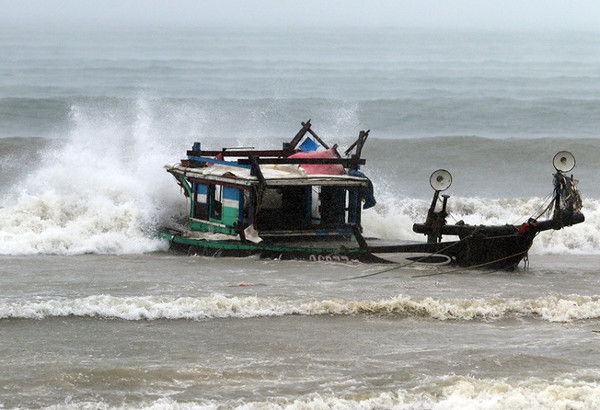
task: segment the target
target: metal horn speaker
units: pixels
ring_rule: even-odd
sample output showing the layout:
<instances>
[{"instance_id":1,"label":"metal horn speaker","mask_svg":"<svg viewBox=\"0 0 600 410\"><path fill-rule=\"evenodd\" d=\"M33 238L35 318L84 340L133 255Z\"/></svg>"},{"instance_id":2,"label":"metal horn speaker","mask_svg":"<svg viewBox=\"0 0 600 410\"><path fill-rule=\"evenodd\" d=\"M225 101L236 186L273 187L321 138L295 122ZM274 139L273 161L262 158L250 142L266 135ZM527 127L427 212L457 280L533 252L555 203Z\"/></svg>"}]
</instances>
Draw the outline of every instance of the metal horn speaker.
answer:
<instances>
[{"instance_id":1,"label":"metal horn speaker","mask_svg":"<svg viewBox=\"0 0 600 410\"><path fill-rule=\"evenodd\" d=\"M438 169L431 174L430 179L430 184L432 188L436 191L443 191L447 189L451 186L452 182L452 175L447 170L443 169Z\"/></svg>"},{"instance_id":2,"label":"metal horn speaker","mask_svg":"<svg viewBox=\"0 0 600 410\"><path fill-rule=\"evenodd\" d=\"M560 151L554 156L553 161L554 168L558 171L562 172L566 172L570 171L574 168L576 164L575 157L570 152L566 151Z\"/></svg>"}]
</instances>

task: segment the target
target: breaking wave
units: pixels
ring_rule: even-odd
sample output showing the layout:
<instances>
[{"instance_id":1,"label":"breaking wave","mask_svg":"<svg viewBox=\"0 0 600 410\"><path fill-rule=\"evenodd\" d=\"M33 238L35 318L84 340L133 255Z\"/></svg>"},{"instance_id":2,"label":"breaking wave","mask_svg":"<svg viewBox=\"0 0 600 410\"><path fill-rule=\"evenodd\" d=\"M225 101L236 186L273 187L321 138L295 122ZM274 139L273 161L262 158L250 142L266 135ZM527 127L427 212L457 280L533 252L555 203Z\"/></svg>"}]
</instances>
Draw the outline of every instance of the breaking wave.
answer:
<instances>
[{"instance_id":1,"label":"breaking wave","mask_svg":"<svg viewBox=\"0 0 600 410\"><path fill-rule=\"evenodd\" d=\"M400 296L384 300L360 301L337 299L303 302L254 297L231 297L220 295L196 298L191 297L168 298L155 296L121 297L106 295L96 295L76 299L60 298L36 301L0 301L0 319L44 319L56 317L85 317L130 320L170 320L189 319L193 320L231 318L249 318L294 315L389 315L401 317L417 317L443 321L449 320L468 321L474 320L493 321L507 318L526 317L544 321L561 323L600 318L600 296L549 296L526 300L498 298L451 299L415 298Z\"/></svg>"},{"instance_id":2,"label":"breaking wave","mask_svg":"<svg viewBox=\"0 0 600 410\"><path fill-rule=\"evenodd\" d=\"M234 400L227 401L201 400L194 402L179 401L166 397L145 404L121 406L112 406L102 403L89 402L71 403L48 407L52 409L75 410L79 409L100 408L107 410L134 409L198 409L208 410L224 408L233 409L265 409L272 410L329 409L336 408L373 409L438 410L474 408L499 409L515 409L550 408L558 410L564 410L580 408L591 409L600 407L600 385L596 382L577 380L568 375L562 379L544 380L533 378L504 380L500 379L479 379L468 376L451 375L432 378L427 383L411 389L400 389L382 392L365 392L336 395L331 393L313 393L291 398L285 397L275 397L252 401Z\"/></svg>"},{"instance_id":3,"label":"breaking wave","mask_svg":"<svg viewBox=\"0 0 600 410\"><path fill-rule=\"evenodd\" d=\"M175 184L165 174L162 168L165 156L169 157L169 142L162 139L163 128L155 127L147 106L143 98L126 111L124 107L114 107L101 115L85 106L73 106L70 113L72 128L66 141L42 148L37 154L40 158L39 163L25 163L27 173L15 183L11 179L3 180L3 193L0 205L0 254L8 255L108 253L112 254L141 253L165 249L166 245L154 236L154 231L160 223L182 211L175 201L179 194ZM28 146L29 151L36 151L37 146ZM26 155L21 161L25 161L30 157ZM30 139L24 139L24 143L30 143Z\"/></svg>"}]
</instances>

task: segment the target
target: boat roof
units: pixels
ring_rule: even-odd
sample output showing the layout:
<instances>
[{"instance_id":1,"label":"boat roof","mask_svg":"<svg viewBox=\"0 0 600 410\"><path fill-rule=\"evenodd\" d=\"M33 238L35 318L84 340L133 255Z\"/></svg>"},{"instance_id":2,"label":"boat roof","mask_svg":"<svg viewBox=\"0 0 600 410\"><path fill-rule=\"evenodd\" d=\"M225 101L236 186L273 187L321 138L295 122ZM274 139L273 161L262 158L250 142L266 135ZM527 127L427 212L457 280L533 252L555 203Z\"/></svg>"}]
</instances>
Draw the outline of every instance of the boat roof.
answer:
<instances>
[{"instance_id":1,"label":"boat roof","mask_svg":"<svg viewBox=\"0 0 600 410\"><path fill-rule=\"evenodd\" d=\"M252 148L223 148L219 151L202 150L199 142L194 143L192 150L186 151L187 157L177 164L165 165L166 170L172 174L207 182L250 186L258 184L273 186L300 186L304 185L329 186L366 186L371 182L357 170L366 162L361 157L361 151L370 131L360 131L358 139L344 152L345 158L337 153L337 144L330 148L311 128L310 120L302 123L302 128L289 143L284 143L282 150L256 150Z\"/></svg>"},{"instance_id":2,"label":"boat roof","mask_svg":"<svg viewBox=\"0 0 600 410\"><path fill-rule=\"evenodd\" d=\"M298 165L293 164L289 165L264 165L260 167L262 174L264 183L269 186L304 186L308 185L325 186L364 186L368 185L368 180L364 177L348 175L349 174L339 175L308 174ZM250 186L258 184L260 181L259 176L253 175L250 168L243 168L218 164L212 166L198 167L190 167L180 164L165 165L165 169L172 174L177 174L189 178L193 178L210 182Z\"/></svg>"}]
</instances>

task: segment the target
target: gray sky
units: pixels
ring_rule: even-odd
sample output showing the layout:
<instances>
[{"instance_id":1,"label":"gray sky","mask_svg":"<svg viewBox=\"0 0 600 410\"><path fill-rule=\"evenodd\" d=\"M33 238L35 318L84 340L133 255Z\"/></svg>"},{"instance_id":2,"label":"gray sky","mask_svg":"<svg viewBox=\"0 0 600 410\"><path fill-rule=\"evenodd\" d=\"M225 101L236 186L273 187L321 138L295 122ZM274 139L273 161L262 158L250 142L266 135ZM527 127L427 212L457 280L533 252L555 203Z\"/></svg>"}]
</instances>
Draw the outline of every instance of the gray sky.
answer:
<instances>
[{"instance_id":1,"label":"gray sky","mask_svg":"<svg viewBox=\"0 0 600 410\"><path fill-rule=\"evenodd\" d=\"M562 28L592 30L600 30L600 0L345 0L212 0L0 0L0 23L37 24L46 22L72 25L97 23L159 25L169 24L221 26L296 26L303 25L336 26L458 27L527 29L544 28Z\"/></svg>"}]
</instances>

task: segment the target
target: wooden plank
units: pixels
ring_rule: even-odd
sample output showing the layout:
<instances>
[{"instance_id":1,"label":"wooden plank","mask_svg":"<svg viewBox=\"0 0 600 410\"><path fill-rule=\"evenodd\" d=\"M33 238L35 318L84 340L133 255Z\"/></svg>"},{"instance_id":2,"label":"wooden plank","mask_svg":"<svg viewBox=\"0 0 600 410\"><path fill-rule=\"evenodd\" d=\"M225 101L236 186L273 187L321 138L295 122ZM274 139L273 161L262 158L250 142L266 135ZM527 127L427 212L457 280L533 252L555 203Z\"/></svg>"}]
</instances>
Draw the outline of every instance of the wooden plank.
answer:
<instances>
[{"instance_id":1,"label":"wooden plank","mask_svg":"<svg viewBox=\"0 0 600 410\"><path fill-rule=\"evenodd\" d=\"M367 161L364 159L330 158L255 158L255 161L259 164L271 164L275 165L288 164L338 164L348 167L359 165L364 165ZM242 165L252 164L251 159L241 158L236 162Z\"/></svg>"},{"instance_id":2,"label":"wooden plank","mask_svg":"<svg viewBox=\"0 0 600 410\"><path fill-rule=\"evenodd\" d=\"M237 162L220 160L210 157L193 156L189 156L188 159L190 161L194 161L196 164L204 162L205 163L217 164L229 166L249 169L251 168L250 164L242 164Z\"/></svg>"},{"instance_id":3,"label":"wooden plank","mask_svg":"<svg viewBox=\"0 0 600 410\"><path fill-rule=\"evenodd\" d=\"M189 150L185 152L189 156L203 156L214 157L218 155L223 155L223 157L248 157L252 156L261 157L287 157L297 152L298 151L292 150L249 150L215 151L217 150L205 151L206 150L198 151Z\"/></svg>"},{"instance_id":4,"label":"wooden plank","mask_svg":"<svg viewBox=\"0 0 600 410\"><path fill-rule=\"evenodd\" d=\"M302 127L301 129L295 136L290 143L286 144L292 149L295 149L299 142L304 136L311 126L311 121L310 118L307 122L303 122L301 123Z\"/></svg>"}]
</instances>

